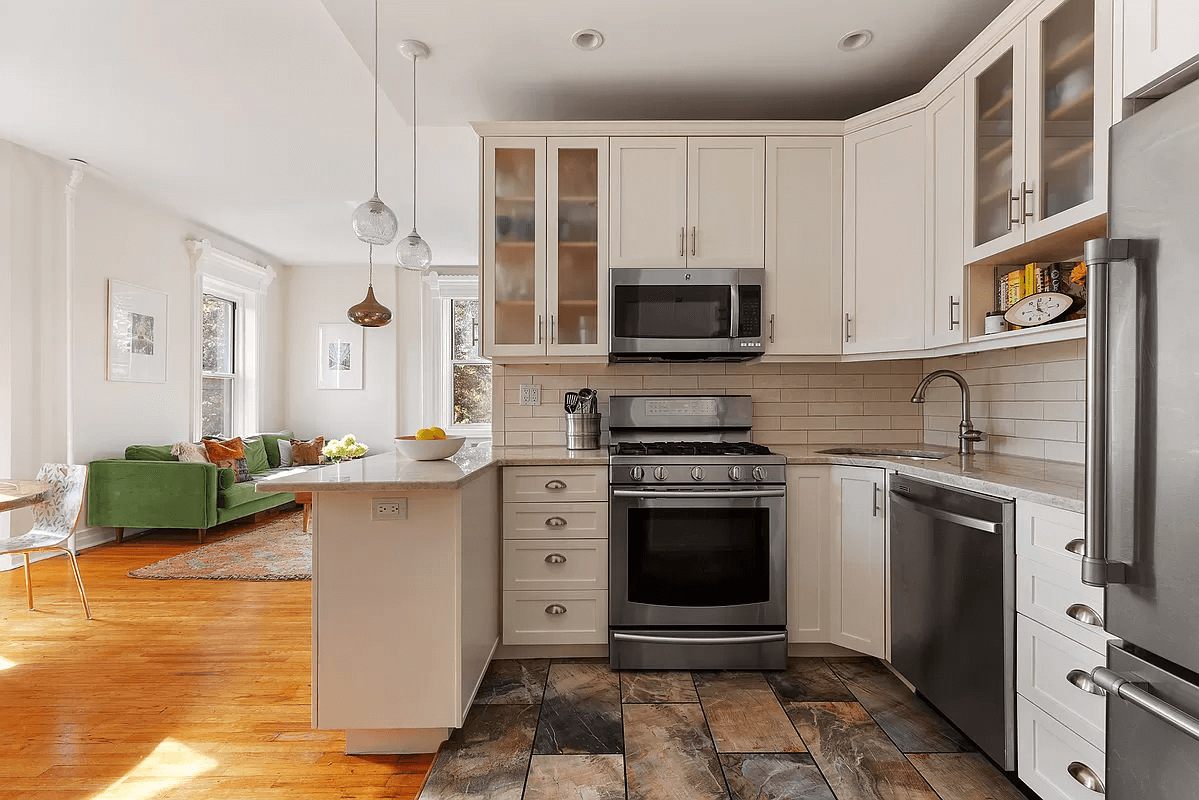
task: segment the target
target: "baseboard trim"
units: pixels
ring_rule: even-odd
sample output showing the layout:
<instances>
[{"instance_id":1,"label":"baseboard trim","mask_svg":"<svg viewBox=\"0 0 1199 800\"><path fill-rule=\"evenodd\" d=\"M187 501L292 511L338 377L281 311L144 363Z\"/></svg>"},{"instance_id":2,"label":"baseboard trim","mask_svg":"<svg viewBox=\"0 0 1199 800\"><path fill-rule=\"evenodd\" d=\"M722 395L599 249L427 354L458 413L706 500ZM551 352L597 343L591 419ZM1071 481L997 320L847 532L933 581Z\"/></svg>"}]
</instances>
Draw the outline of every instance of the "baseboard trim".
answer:
<instances>
[{"instance_id":1,"label":"baseboard trim","mask_svg":"<svg viewBox=\"0 0 1199 800\"><path fill-rule=\"evenodd\" d=\"M499 660L532 659L555 658L563 659L572 658L607 658L609 654L607 644L578 645L501 645L496 648L492 659Z\"/></svg>"}]
</instances>

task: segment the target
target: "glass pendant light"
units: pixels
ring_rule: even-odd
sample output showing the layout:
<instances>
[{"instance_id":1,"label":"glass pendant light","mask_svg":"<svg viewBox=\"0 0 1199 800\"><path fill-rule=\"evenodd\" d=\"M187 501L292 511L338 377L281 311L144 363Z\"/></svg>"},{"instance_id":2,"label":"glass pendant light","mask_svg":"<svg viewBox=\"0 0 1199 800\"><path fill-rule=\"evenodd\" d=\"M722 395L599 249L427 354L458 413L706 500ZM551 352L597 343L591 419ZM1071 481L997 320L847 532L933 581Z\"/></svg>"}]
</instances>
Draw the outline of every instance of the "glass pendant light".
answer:
<instances>
[{"instance_id":1,"label":"glass pendant light","mask_svg":"<svg viewBox=\"0 0 1199 800\"><path fill-rule=\"evenodd\" d=\"M412 115L413 135L413 228L410 234L399 242L397 249L397 261L400 266L410 270L425 271L432 263L431 248L420 236L416 229L417 199L417 147L416 64L418 59L429 56L429 49L424 43L414 40L404 40L399 47L402 54L413 61L413 111Z\"/></svg>"},{"instance_id":2,"label":"glass pendant light","mask_svg":"<svg viewBox=\"0 0 1199 800\"><path fill-rule=\"evenodd\" d=\"M376 300L373 291L373 244L369 249L369 258L370 268L367 293L363 301L349 308L347 312L347 317L352 323L365 327L381 327L387 325L391 320L392 312Z\"/></svg>"},{"instance_id":3,"label":"glass pendant light","mask_svg":"<svg viewBox=\"0 0 1199 800\"><path fill-rule=\"evenodd\" d=\"M379 198L378 189L378 96L379 92L378 79L378 0L375 1L375 8L374 95L374 193L372 198L359 206L354 212L352 219L354 232L360 240L371 245L385 245L393 241L398 232L398 221L391 209Z\"/></svg>"}]
</instances>

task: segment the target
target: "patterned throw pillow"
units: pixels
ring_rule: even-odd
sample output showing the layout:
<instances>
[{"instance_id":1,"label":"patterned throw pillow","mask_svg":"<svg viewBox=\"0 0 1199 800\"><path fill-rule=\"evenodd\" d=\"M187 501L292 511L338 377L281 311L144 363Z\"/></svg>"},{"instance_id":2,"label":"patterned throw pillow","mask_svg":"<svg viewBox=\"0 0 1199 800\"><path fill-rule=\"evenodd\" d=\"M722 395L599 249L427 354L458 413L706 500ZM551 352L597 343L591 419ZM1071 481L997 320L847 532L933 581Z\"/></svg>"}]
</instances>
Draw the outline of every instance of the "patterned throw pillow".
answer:
<instances>
[{"instance_id":1,"label":"patterned throw pillow","mask_svg":"<svg viewBox=\"0 0 1199 800\"><path fill-rule=\"evenodd\" d=\"M230 469L234 471L236 483L252 481L252 476L245 458L237 458L235 459L226 459L213 462L219 469Z\"/></svg>"},{"instance_id":2,"label":"patterned throw pillow","mask_svg":"<svg viewBox=\"0 0 1199 800\"><path fill-rule=\"evenodd\" d=\"M171 452L180 462L189 463L210 463L208 458L206 449L203 443L179 442L172 446Z\"/></svg>"},{"instance_id":3,"label":"patterned throw pillow","mask_svg":"<svg viewBox=\"0 0 1199 800\"><path fill-rule=\"evenodd\" d=\"M322 463L322 456L321 452L324 446L324 436L307 441L303 441L295 439L290 440L294 465L298 466L309 465L316 465Z\"/></svg>"},{"instance_id":4,"label":"patterned throw pillow","mask_svg":"<svg viewBox=\"0 0 1199 800\"><path fill-rule=\"evenodd\" d=\"M219 462L241 458L245 458L244 446L240 437L223 441L206 438L203 442L209 462L219 465Z\"/></svg>"}]
</instances>

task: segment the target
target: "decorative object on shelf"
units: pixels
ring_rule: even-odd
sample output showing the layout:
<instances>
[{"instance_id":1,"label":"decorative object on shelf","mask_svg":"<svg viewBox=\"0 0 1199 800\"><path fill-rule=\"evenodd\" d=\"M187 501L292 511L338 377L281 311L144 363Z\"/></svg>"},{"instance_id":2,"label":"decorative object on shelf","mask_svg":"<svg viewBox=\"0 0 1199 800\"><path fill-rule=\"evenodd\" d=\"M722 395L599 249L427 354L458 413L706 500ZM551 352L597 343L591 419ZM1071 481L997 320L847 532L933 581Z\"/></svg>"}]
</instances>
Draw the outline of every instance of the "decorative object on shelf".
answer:
<instances>
[{"instance_id":1,"label":"decorative object on shelf","mask_svg":"<svg viewBox=\"0 0 1199 800\"><path fill-rule=\"evenodd\" d=\"M116 280L109 279L108 284L108 316L107 379L111 381L149 382L166 383L167 323L167 297L165 293Z\"/></svg>"},{"instance_id":2,"label":"decorative object on shelf","mask_svg":"<svg viewBox=\"0 0 1199 800\"><path fill-rule=\"evenodd\" d=\"M418 59L429 57L430 51L425 43L415 40L405 40L399 44L400 53L413 61L413 103L412 116L413 138L413 228L410 234L399 242L397 249L397 261L400 266L410 270L425 271L432 263L431 248L420 236L417 230L417 98L416 66Z\"/></svg>"},{"instance_id":3,"label":"decorative object on shelf","mask_svg":"<svg viewBox=\"0 0 1199 800\"><path fill-rule=\"evenodd\" d=\"M1023 273L1023 286L1019 297L1009 305L1003 316L1009 324L1024 328L1046 324L1066 317L1078 307L1079 299L1068 293L1062 279L1062 265L1056 263L1045 267L1035 264L1027 265Z\"/></svg>"},{"instance_id":4,"label":"decorative object on shelf","mask_svg":"<svg viewBox=\"0 0 1199 800\"><path fill-rule=\"evenodd\" d=\"M984 323L984 334L990 334L1001 333L1008 330L1008 325L1003 311L995 311L986 313Z\"/></svg>"},{"instance_id":5,"label":"decorative object on shelf","mask_svg":"<svg viewBox=\"0 0 1199 800\"><path fill-rule=\"evenodd\" d=\"M393 241L398 232L398 221L393 211L379 198L378 187L378 96L379 92L378 77L378 0L375 0L374 45L374 193L371 199L358 206L352 217L352 226L358 238L365 243L373 245L385 245Z\"/></svg>"},{"instance_id":6,"label":"decorative object on shelf","mask_svg":"<svg viewBox=\"0 0 1199 800\"><path fill-rule=\"evenodd\" d=\"M363 327L380 327L385 326L390 322L392 315L391 311L376 300L373 291L373 245L370 245L368 257L369 265L367 294L362 302L350 307L347 312L348 319L356 325ZM361 388L361 371L359 367L359 385L355 387L345 387L337 386L321 388Z\"/></svg>"},{"instance_id":7,"label":"decorative object on shelf","mask_svg":"<svg viewBox=\"0 0 1199 800\"><path fill-rule=\"evenodd\" d=\"M362 457L368 452L369 447L357 441L352 433L348 433L341 439L335 439L327 443L322 449L322 454L329 463L336 463Z\"/></svg>"},{"instance_id":8,"label":"decorative object on shelf","mask_svg":"<svg viewBox=\"0 0 1199 800\"><path fill-rule=\"evenodd\" d=\"M358 324L338 323L318 324L318 389L363 389L363 338L362 329ZM373 298L368 294L368 300Z\"/></svg>"}]
</instances>

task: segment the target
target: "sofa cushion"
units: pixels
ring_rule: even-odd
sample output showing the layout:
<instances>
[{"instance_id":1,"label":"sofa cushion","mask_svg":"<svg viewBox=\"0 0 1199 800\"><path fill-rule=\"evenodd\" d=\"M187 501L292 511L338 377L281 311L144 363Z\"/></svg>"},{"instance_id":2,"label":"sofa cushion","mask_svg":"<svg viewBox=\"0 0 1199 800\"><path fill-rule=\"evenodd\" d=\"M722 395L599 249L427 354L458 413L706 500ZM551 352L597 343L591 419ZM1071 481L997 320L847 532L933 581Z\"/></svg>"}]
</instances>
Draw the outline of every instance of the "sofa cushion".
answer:
<instances>
[{"instance_id":1,"label":"sofa cushion","mask_svg":"<svg viewBox=\"0 0 1199 800\"><path fill-rule=\"evenodd\" d=\"M179 460L171 453L172 445L155 446L145 445L131 445L125 449L125 460L132 460L155 461L175 461Z\"/></svg>"},{"instance_id":2,"label":"sofa cushion","mask_svg":"<svg viewBox=\"0 0 1199 800\"><path fill-rule=\"evenodd\" d=\"M237 482L237 475L235 470L227 468L218 468L217 473L217 481L218 489L222 491L231 487Z\"/></svg>"},{"instance_id":3,"label":"sofa cushion","mask_svg":"<svg viewBox=\"0 0 1199 800\"><path fill-rule=\"evenodd\" d=\"M245 458L244 446L240 437L225 440L207 439L202 440L210 462L218 464L223 461Z\"/></svg>"},{"instance_id":4,"label":"sofa cushion","mask_svg":"<svg viewBox=\"0 0 1199 800\"><path fill-rule=\"evenodd\" d=\"M259 437L251 437L242 440L248 469L250 473L255 474L265 473L270 467L267 454L263 440Z\"/></svg>"},{"instance_id":5,"label":"sofa cushion","mask_svg":"<svg viewBox=\"0 0 1199 800\"><path fill-rule=\"evenodd\" d=\"M324 446L324 436L306 442L295 439L290 440L293 456L293 463L298 466L319 464L322 459L322 450Z\"/></svg>"},{"instance_id":6,"label":"sofa cushion","mask_svg":"<svg viewBox=\"0 0 1199 800\"><path fill-rule=\"evenodd\" d=\"M225 508L232 508L263 497L264 496L255 492L255 481L238 482L230 487L221 491L218 497L218 507Z\"/></svg>"},{"instance_id":7,"label":"sofa cushion","mask_svg":"<svg viewBox=\"0 0 1199 800\"><path fill-rule=\"evenodd\" d=\"M277 444L279 440L289 440L295 434L290 429L277 432L270 432L260 434L264 444L268 460L269 466L273 468L281 466L281 459Z\"/></svg>"},{"instance_id":8,"label":"sofa cushion","mask_svg":"<svg viewBox=\"0 0 1199 800\"><path fill-rule=\"evenodd\" d=\"M211 463L208 458L206 450L203 443L183 442L175 443L171 448L171 453L180 461L186 463Z\"/></svg>"},{"instance_id":9,"label":"sofa cushion","mask_svg":"<svg viewBox=\"0 0 1199 800\"><path fill-rule=\"evenodd\" d=\"M290 440L281 438L277 442L279 457L279 463L275 468L284 468L292 466L294 463L292 448Z\"/></svg>"}]
</instances>

